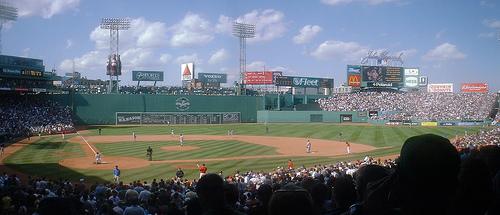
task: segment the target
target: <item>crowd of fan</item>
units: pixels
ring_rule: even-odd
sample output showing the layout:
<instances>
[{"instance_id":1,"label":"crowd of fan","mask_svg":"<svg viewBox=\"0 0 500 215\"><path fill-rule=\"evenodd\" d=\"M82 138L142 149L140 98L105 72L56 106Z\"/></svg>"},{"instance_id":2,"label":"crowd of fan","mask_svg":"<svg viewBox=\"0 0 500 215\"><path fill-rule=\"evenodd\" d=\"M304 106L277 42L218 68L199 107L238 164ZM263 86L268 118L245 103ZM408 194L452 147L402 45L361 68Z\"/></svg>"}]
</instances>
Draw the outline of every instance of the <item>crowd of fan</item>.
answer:
<instances>
[{"instance_id":1,"label":"crowd of fan","mask_svg":"<svg viewBox=\"0 0 500 215\"><path fill-rule=\"evenodd\" d=\"M483 120L488 117L493 107L496 96L495 94L463 93L413 93L385 92L359 92L348 94L335 94L328 98L318 99L321 109L328 111L378 111L378 115L372 117L372 119L380 119L385 120L389 119L396 120L421 120L425 121L440 120Z\"/></svg>"},{"instance_id":2,"label":"crowd of fan","mask_svg":"<svg viewBox=\"0 0 500 215\"><path fill-rule=\"evenodd\" d=\"M482 130L477 133L473 134L468 134L464 136L455 138L452 143L458 148L462 150L466 150L472 148L476 148L485 145L495 145L500 146L500 127L499 127L489 130L485 130L487 131Z\"/></svg>"},{"instance_id":3,"label":"crowd of fan","mask_svg":"<svg viewBox=\"0 0 500 215\"><path fill-rule=\"evenodd\" d=\"M222 96L236 95L235 89L231 88L216 88L194 89L190 89L182 87L168 86L120 86L119 93L124 94L142 94L165 95L224 95ZM93 86L91 87L80 85L73 87L78 93L87 94L107 94L107 89L103 86Z\"/></svg>"},{"instance_id":4,"label":"crowd of fan","mask_svg":"<svg viewBox=\"0 0 500 215\"><path fill-rule=\"evenodd\" d=\"M129 184L114 183L87 185L83 179L76 183L65 180L48 180L44 178L28 179L28 184L23 184L15 175L0 177L1 214L146 214L266 214L272 215L283 214L289 215L300 214L322 215L403 214L499 214L500 188L500 147L493 145L472 149L466 154L457 151L447 139L434 135L423 135L408 139L403 146L398 161L387 160L383 161L366 158L359 161L295 168L290 162L287 167L279 167L270 173L256 172L237 173L224 178L219 174L206 174L199 180L184 180L177 177L168 180L136 181Z\"/></svg>"},{"instance_id":5,"label":"crowd of fan","mask_svg":"<svg viewBox=\"0 0 500 215\"><path fill-rule=\"evenodd\" d=\"M50 134L74 130L74 126L72 120L71 109L67 106L61 106L56 102L49 100L45 100L41 98L20 96L16 95L12 96L2 95L0 106L0 134L6 135L8 139L15 137L42 134Z\"/></svg>"}]
</instances>

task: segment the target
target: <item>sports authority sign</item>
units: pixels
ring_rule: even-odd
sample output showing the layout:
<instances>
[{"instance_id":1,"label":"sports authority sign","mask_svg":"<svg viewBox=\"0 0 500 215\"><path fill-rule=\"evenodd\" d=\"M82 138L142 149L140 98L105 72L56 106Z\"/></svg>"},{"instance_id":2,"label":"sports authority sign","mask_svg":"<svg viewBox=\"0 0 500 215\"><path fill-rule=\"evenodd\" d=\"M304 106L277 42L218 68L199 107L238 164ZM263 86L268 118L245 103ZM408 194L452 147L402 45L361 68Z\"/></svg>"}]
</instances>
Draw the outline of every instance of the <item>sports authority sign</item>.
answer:
<instances>
[{"instance_id":1,"label":"sports authority sign","mask_svg":"<svg viewBox=\"0 0 500 215\"><path fill-rule=\"evenodd\" d=\"M132 80L135 81L164 81L164 73L161 71L132 71Z\"/></svg>"},{"instance_id":2,"label":"sports authority sign","mask_svg":"<svg viewBox=\"0 0 500 215\"><path fill-rule=\"evenodd\" d=\"M361 75L359 74L349 74L348 77L348 86L355 87L360 87L361 85Z\"/></svg>"},{"instance_id":3,"label":"sports authority sign","mask_svg":"<svg viewBox=\"0 0 500 215\"><path fill-rule=\"evenodd\" d=\"M282 75L282 72L276 71L262 71L260 72L245 72L244 75L244 84L251 85L271 85L275 83L275 78Z\"/></svg>"},{"instance_id":4,"label":"sports authority sign","mask_svg":"<svg viewBox=\"0 0 500 215\"><path fill-rule=\"evenodd\" d=\"M194 63L183 63L185 64L181 64L181 80L184 81L189 81L193 79L194 79Z\"/></svg>"},{"instance_id":5,"label":"sports authority sign","mask_svg":"<svg viewBox=\"0 0 500 215\"><path fill-rule=\"evenodd\" d=\"M198 80L203 83L227 83L227 74L213 73L198 73Z\"/></svg>"},{"instance_id":6,"label":"sports authority sign","mask_svg":"<svg viewBox=\"0 0 500 215\"><path fill-rule=\"evenodd\" d=\"M486 83L464 83L462 84L461 85L461 92L470 93L488 93L489 89L488 88L488 84Z\"/></svg>"},{"instance_id":7,"label":"sports authority sign","mask_svg":"<svg viewBox=\"0 0 500 215\"><path fill-rule=\"evenodd\" d=\"M428 92L437 93L449 92L453 92L453 83L445 83L441 84L428 84L427 90Z\"/></svg>"}]
</instances>

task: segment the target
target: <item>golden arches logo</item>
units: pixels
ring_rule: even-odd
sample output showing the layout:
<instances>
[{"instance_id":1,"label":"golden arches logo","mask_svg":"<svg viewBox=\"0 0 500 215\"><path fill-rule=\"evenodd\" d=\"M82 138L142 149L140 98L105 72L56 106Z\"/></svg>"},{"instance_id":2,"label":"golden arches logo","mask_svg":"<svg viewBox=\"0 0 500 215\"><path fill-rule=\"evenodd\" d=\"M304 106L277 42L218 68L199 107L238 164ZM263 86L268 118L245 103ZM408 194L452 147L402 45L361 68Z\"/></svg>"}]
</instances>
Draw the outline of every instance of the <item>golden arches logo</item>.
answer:
<instances>
[{"instance_id":1,"label":"golden arches logo","mask_svg":"<svg viewBox=\"0 0 500 215\"><path fill-rule=\"evenodd\" d=\"M358 75L349 75L348 81L348 85L350 86L359 87L360 85L360 76Z\"/></svg>"}]
</instances>

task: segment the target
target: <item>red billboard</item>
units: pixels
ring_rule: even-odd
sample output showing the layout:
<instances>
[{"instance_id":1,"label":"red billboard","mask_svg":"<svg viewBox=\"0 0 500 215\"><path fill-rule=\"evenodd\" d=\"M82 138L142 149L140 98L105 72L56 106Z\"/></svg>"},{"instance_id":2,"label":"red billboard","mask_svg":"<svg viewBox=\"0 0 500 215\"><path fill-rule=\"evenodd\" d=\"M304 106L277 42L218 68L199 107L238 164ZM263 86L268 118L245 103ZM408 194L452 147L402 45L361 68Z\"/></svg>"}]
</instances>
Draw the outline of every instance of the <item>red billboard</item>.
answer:
<instances>
[{"instance_id":1,"label":"red billboard","mask_svg":"<svg viewBox=\"0 0 500 215\"><path fill-rule=\"evenodd\" d=\"M461 92L470 93L487 93L488 91L488 84L486 83L463 83L461 86Z\"/></svg>"},{"instance_id":2,"label":"red billboard","mask_svg":"<svg viewBox=\"0 0 500 215\"><path fill-rule=\"evenodd\" d=\"M244 75L244 84L251 85L272 85L274 84L275 76L281 76L283 72L271 71L261 71L259 72L245 72Z\"/></svg>"},{"instance_id":3,"label":"red billboard","mask_svg":"<svg viewBox=\"0 0 500 215\"><path fill-rule=\"evenodd\" d=\"M361 85L361 75L357 74L349 74L348 77L348 86L355 87L360 87Z\"/></svg>"}]
</instances>

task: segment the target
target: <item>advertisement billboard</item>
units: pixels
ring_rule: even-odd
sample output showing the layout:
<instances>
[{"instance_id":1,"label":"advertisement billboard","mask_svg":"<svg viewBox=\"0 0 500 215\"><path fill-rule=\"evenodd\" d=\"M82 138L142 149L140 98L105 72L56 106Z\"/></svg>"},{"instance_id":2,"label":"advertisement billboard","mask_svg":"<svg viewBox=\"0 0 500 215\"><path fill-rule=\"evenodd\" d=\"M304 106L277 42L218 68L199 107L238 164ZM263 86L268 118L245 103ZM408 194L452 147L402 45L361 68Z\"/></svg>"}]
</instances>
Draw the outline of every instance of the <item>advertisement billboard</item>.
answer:
<instances>
[{"instance_id":1,"label":"advertisement billboard","mask_svg":"<svg viewBox=\"0 0 500 215\"><path fill-rule=\"evenodd\" d=\"M199 73L198 76L198 80L203 83L227 83L227 74L215 73Z\"/></svg>"},{"instance_id":2,"label":"advertisement billboard","mask_svg":"<svg viewBox=\"0 0 500 215\"><path fill-rule=\"evenodd\" d=\"M453 83L445 83L441 84L428 84L427 90L428 92L437 93L442 93L453 92Z\"/></svg>"},{"instance_id":3,"label":"advertisement billboard","mask_svg":"<svg viewBox=\"0 0 500 215\"><path fill-rule=\"evenodd\" d=\"M418 80L418 85L422 87L424 87L428 85L428 80L427 76L420 76Z\"/></svg>"},{"instance_id":4,"label":"advertisement billboard","mask_svg":"<svg viewBox=\"0 0 500 215\"><path fill-rule=\"evenodd\" d=\"M407 76L418 76L419 74L419 69L417 68L405 68L404 71L404 75Z\"/></svg>"},{"instance_id":5,"label":"advertisement billboard","mask_svg":"<svg viewBox=\"0 0 500 215\"><path fill-rule=\"evenodd\" d=\"M347 73L349 73L360 74L361 72L361 66L359 65L347 65Z\"/></svg>"},{"instance_id":6,"label":"advertisement billboard","mask_svg":"<svg viewBox=\"0 0 500 215\"><path fill-rule=\"evenodd\" d=\"M193 79L194 79L194 73L195 75L194 67L194 63L183 63L185 64L181 64L181 80L184 81L189 81Z\"/></svg>"},{"instance_id":7,"label":"advertisement billboard","mask_svg":"<svg viewBox=\"0 0 500 215\"><path fill-rule=\"evenodd\" d=\"M438 123L436 122L429 122L423 121L425 122L421 122L421 126L423 126L434 127L438 125Z\"/></svg>"},{"instance_id":8,"label":"advertisement billboard","mask_svg":"<svg viewBox=\"0 0 500 215\"><path fill-rule=\"evenodd\" d=\"M106 75L116 76L120 76L122 74L121 72L122 66L121 62L120 55L112 54L113 55L109 55L108 58L106 68Z\"/></svg>"},{"instance_id":9,"label":"advertisement billboard","mask_svg":"<svg viewBox=\"0 0 500 215\"><path fill-rule=\"evenodd\" d=\"M361 69L362 76L363 86L372 87L400 87L403 83L404 73L404 69L401 67L397 67L375 66L362 66Z\"/></svg>"},{"instance_id":10,"label":"advertisement billboard","mask_svg":"<svg viewBox=\"0 0 500 215\"><path fill-rule=\"evenodd\" d=\"M244 75L244 84L251 85L271 85L275 83L274 81L275 77L283 75L282 74L282 72L276 71L261 71L259 72L245 72Z\"/></svg>"},{"instance_id":11,"label":"advertisement billboard","mask_svg":"<svg viewBox=\"0 0 500 215\"><path fill-rule=\"evenodd\" d=\"M164 81L164 75L163 71L132 71L132 80L135 81Z\"/></svg>"},{"instance_id":12,"label":"advertisement billboard","mask_svg":"<svg viewBox=\"0 0 500 215\"><path fill-rule=\"evenodd\" d=\"M412 76L405 76L405 87L411 88L414 87L418 87L418 77Z\"/></svg>"},{"instance_id":13,"label":"advertisement billboard","mask_svg":"<svg viewBox=\"0 0 500 215\"><path fill-rule=\"evenodd\" d=\"M461 92L468 93L488 93L489 89L488 88L488 84L486 83L464 83L462 84L461 85Z\"/></svg>"},{"instance_id":14,"label":"advertisement billboard","mask_svg":"<svg viewBox=\"0 0 500 215\"><path fill-rule=\"evenodd\" d=\"M333 79L318 78L304 77L281 76L280 76L277 76L275 80L276 86L284 86L301 87L320 88L333 88Z\"/></svg>"},{"instance_id":15,"label":"advertisement billboard","mask_svg":"<svg viewBox=\"0 0 500 215\"><path fill-rule=\"evenodd\" d=\"M348 74L348 86L355 87L360 87L361 85L361 75L359 74Z\"/></svg>"}]
</instances>

